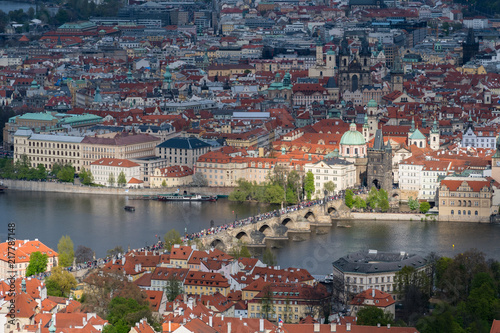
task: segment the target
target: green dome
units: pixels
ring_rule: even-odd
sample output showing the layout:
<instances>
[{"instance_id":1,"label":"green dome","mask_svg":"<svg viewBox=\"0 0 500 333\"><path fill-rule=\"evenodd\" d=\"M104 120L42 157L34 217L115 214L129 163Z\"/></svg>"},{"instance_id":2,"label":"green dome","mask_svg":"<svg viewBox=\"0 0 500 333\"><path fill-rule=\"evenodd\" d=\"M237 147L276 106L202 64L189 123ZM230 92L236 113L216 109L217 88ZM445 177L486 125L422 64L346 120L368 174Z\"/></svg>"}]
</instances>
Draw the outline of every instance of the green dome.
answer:
<instances>
[{"instance_id":1,"label":"green dome","mask_svg":"<svg viewBox=\"0 0 500 333\"><path fill-rule=\"evenodd\" d=\"M377 102L373 99L372 99L368 102L367 107L377 107Z\"/></svg>"},{"instance_id":2,"label":"green dome","mask_svg":"<svg viewBox=\"0 0 500 333\"><path fill-rule=\"evenodd\" d=\"M365 140L363 136L360 132L355 129L355 124L353 127L352 125L350 130L344 133L340 141L340 145L365 145Z\"/></svg>"}]
</instances>

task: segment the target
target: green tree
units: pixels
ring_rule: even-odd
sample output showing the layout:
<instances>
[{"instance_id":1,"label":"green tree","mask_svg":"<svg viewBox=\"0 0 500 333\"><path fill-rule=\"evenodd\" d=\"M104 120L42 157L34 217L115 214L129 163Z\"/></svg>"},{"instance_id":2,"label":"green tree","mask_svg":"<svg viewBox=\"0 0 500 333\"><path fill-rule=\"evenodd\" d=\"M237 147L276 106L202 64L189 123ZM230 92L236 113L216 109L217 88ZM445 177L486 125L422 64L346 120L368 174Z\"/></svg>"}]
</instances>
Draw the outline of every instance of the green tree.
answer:
<instances>
[{"instance_id":1,"label":"green tree","mask_svg":"<svg viewBox=\"0 0 500 333\"><path fill-rule=\"evenodd\" d=\"M80 174L79 173L79 177L84 185L90 185L94 182L94 178L90 170L86 170L85 168L82 168L82 170Z\"/></svg>"},{"instance_id":2,"label":"green tree","mask_svg":"<svg viewBox=\"0 0 500 333\"><path fill-rule=\"evenodd\" d=\"M409 197L408 202L409 209L413 211L417 210L419 207L419 205L418 200L414 199L411 197Z\"/></svg>"},{"instance_id":3,"label":"green tree","mask_svg":"<svg viewBox=\"0 0 500 333\"><path fill-rule=\"evenodd\" d=\"M116 181L113 173L110 173L108 179L108 183L112 188L115 185Z\"/></svg>"},{"instance_id":4,"label":"green tree","mask_svg":"<svg viewBox=\"0 0 500 333\"><path fill-rule=\"evenodd\" d=\"M382 212L386 212L388 211L390 207L388 199L385 199L385 198L379 201L379 208L380 208Z\"/></svg>"},{"instance_id":5,"label":"green tree","mask_svg":"<svg viewBox=\"0 0 500 333\"><path fill-rule=\"evenodd\" d=\"M353 190L347 189L345 193L345 203L347 207L352 208L354 203L353 197L354 195L352 191Z\"/></svg>"},{"instance_id":6,"label":"green tree","mask_svg":"<svg viewBox=\"0 0 500 333\"><path fill-rule=\"evenodd\" d=\"M26 270L26 277L30 276L45 272L47 269L48 260L48 256L47 254L43 254L38 251L34 251L36 252L32 252L30 256L30 260L28 266Z\"/></svg>"},{"instance_id":7,"label":"green tree","mask_svg":"<svg viewBox=\"0 0 500 333\"><path fill-rule=\"evenodd\" d=\"M436 307L430 316L424 316L419 319L416 326L420 333L439 333L443 332L458 333L464 333L466 332L460 325L456 320L454 316L454 310L448 303L441 302L436 305Z\"/></svg>"},{"instance_id":8,"label":"green tree","mask_svg":"<svg viewBox=\"0 0 500 333\"><path fill-rule=\"evenodd\" d=\"M293 170L288 173L287 182L287 190L292 189L296 196L296 200L294 201L289 201L287 196L287 201L290 203L295 203L300 201L300 198L303 190L302 186L302 182L300 174L295 170Z\"/></svg>"},{"instance_id":9,"label":"green tree","mask_svg":"<svg viewBox=\"0 0 500 333\"><path fill-rule=\"evenodd\" d=\"M379 208L378 207L380 200L378 192L376 188L377 187L372 187L368 195L367 204L373 209Z\"/></svg>"},{"instance_id":10,"label":"green tree","mask_svg":"<svg viewBox=\"0 0 500 333\"><path fill-rule=\"evenodd\" d=\"M108 314L107 319L109 323L115 327L117 333L128 333L133 325L138 322L143 318L147 318L149 323L152 324L152 313L149 305L145 302L141 304L132 298L116 297L110 301L108 308Z\"/></svg>"},{"instance_id":11,"label":"green tree","mask_svg":"<svg viewBox=\"0 0 500 333\"><path fill-rule=\"evenodd\" d=\"M315 189L314 174L310 171L309 170L306 174L306 175L304 183L304 191L306 192L307 200L311 200L312 196L312 195L315 191Z\"/></svg>"},{"instance_id":12,"label":"green tree","mask_svg":"<svg viewBox=\"0 0 500 333\"><path fill-rule=\"evenodd\" d=\"M298 201L297 195L296 194L292 188L288 187L287 186L286 193L286 202L290 204L296 204Z\"/></svg>"},{"instance_id":13,"label":"green tree","mask_svg":"<svg viewBox=\"0 0 500 333\"><path fill-rule=\"evenodd\" d=\"M354 200L354 207L358 209L366 209L367 205L365 200L363 200L360 196L356 196Z\"/></svg>"},{"instance_id":14,"label":"green tree","mask_svg":"<svg viewBox=\"0 0 500 333\"><path fill-rule=\"evenodd\" d=\"M123 171L122 170L118 176L117 183L120 186L125 186L127 182L126 179L126 177Z\"/></svg>"},{"instance_id":15,"label":"green tree","mask_svg":"<svg viewBox=\"0 0 500 333\"><path fill-rule=\"evenodd\" d=\"M65 182L73 182L74 180L75 171L74 167L70 164L68 164L64 166L57 172L57 177L60 181Z\"/></svg>"},{"instance_id":16,"label":"green tree","mask_svg":"<svg viewBox=\"0 0 500 333\"><path fill-rule=\"evenodd\" d=\"M324 188L329 194L333 194L335 190L336 186L336 185L333 181L329 181L324 184Z\"/></svg>"},{"instance_id":17,"label":"green tree","mask_svg":"<svg viewBox=\"0 0 500 333\"><path fill-rule=\"evenodd\" d=\"M52 268L50 276L46 280L47 289L47 293L52 296L61 296L65 297L69 295L70 290L76 287L77 283L75 277L71 273L63 269L60 265Z\"/></svg>"},{"instance_id":18,"label":"green tree","mask_svg":"<svg viewBox=\"0 0 500 333\"><path fill-rule=\"evenodd\" d=\"M165 292L167 296L167 298L169 302L173 302L177 297L179 295L183 293L181 281L179 280L171 274L170 275L168 281L167 279L167 284L165 288Z\"/></svg>"},{"instance_id":19,"label":"green tree","mask_svg":"<svg viewBox=\"0 0 500 333\"><path fill-rule=\"evenodd\" d=\"M276 204L283 202L285 200L284 195L285 195L284 190L280 185L276 184L272 184L267 187L265 191L265 201L269 203Z\"/></svg>"},{"instance_id":20,"label":"green tree","mask_svg":"<svg viewBox=\"0 0 500 333\"><path fill-rule=\"evenodd\" d=\"M425 271L418 271L412 266L405 266L395 274L394 283L395 292L399 295L402 300L404 306L403 310L403 319L410 325L414 325L413 319L424 313L428 303L428 299L430 298L430 281L429 277Z\"/></svg>"},{"instance_id":21,"label":"green tree","mask_svg":"<svg viewBox=\"0 0 500 333\"><path fill-rule=\"evenodd\" d=\"M387 324L394 324L394 322L391 314L385 312L381 309L374 306L367 306L361 308L357 313L357 325L373 326L377 326L378 323L382 326L387 326Z\"/></svg>"},{"instance_id":22,"label":"green tree","mask_svg":"<svg viewBox=\"0 0 500 333\"><path fill-rule=\"evenodd\" d=\"M421 202L420 205L420 212L423 214L427 213L430 209L430 204L427 202Z\"/></svg>"},{"instance_id":23,"label":"green tree","mask_svg":"<svg viewBox=\"0 0 500 333\"><path fill-rule=\"evenodd\" d=\"M46 169L44 165L42 164L38 164L36 170L36 174L35 178L41 180L46 180L47 178L47 174L48 174Z\"/></svg>"},{"instance_id":24,"label":"green tree","mask_svg":"<svg viewBox=\"0 0 500 333\"><path fill-rule=\"evenodd\" d=\"M244 257L246 258L250 258L251 254L248 248L244 242L240 239L236 243L232 248L229 254L234 258L236 259Z\"/></svg>"},{"instance_id":25,"label":"green tree","mask_svg":"<svg viewBox=\"0 0 500 333\"><path fill-rule=\"evenodd\" d=\"M181 235L180 234L177 230L173 229L169 230L164 236L164 248L165 248L170 251L173 245L182 243Z\"/></svg>"},{"instance_id":26,"label":"green tree","mask_svg":"<svg viewBox=\"0 0 500 333\"><path fill-rule=\"evenodd\" d=\"M167 187L167 183L166 180L163 180L161 184L162 188L166 188Z\"/></svg>"},{"instance_id":27,"label":"green tree","mask_svg":"<svg viewBox=\"0 0 500 333\"><path fill-rule=\"evenodd\" d=\"M266 249L263 254L263 258L262 262L268 266L275 266L277 263L276 257L275 255L270 248L266 248Z\"/></svg>"},{"instance_id":28,"label":"green tree","mask_svg":"<svg viewBox=\"0 0 500 333\"><path fill-rule=\"evenodd\" d=\"M66 235L67 236L62 236L58 243L59 263L60 266L64 267L68 267L73 265L74 253L74 245L70 237Z\"/></svg>"}]
</instances>

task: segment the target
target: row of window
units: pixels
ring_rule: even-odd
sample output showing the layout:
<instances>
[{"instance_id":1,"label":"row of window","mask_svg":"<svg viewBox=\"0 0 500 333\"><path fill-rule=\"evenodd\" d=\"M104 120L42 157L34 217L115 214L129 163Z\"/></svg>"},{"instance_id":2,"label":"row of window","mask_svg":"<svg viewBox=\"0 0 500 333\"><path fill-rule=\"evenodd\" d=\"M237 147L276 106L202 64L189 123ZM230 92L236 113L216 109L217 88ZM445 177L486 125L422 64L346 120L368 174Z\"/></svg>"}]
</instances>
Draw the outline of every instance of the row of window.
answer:
<instances>
[{"instance_id":1,"label":"row of window","mask_svg":"<svg viewBox=\"0 0 500 333\"><path fill-rule=\"evenodd\" d=\"M469 210L468 209L467 214L466 214L466 210L457 210L457 214L459 215L471 215L471 211ZM454 210L451 210L451 215L455 215ZM478 211L476 210L474 215L477 216L478 216Z\"/></svg>"}]
</instances>

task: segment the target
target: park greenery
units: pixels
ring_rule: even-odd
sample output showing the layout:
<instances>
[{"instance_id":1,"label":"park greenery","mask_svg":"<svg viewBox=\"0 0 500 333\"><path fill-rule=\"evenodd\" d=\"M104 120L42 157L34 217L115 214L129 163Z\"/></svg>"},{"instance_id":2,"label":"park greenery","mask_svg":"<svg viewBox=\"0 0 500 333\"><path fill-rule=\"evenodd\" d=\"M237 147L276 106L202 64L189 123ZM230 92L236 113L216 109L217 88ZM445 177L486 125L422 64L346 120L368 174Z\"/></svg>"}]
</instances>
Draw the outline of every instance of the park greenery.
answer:
<instances>
[{"instance_id":1,"label":"park greenery","mask_svg":"<svg viewBox=\"0 0 500 333\"><path fill-rule=\"evenodd\" d=\"M0 159L0 178L10 179L25 180L46 180L48 176L48 173L45 167L41 163L36 167L32 167L30 159L26 155L22 155L20 159L18 159L14 164L13 159L9 158L4 158Z\"/></svg>"},{"instance_id":2,"label":"park greenery","mask_svg":"<svg viewBox=\"0 0 500 333\"><path fill-rule=\"evenodd\" d=\"M352 190L348 189L345 193L345 205L350 208L362 209L371 208L369 209L379 210L382 212L386 212L390 209L389 203L388 196L387 192L383 189L378 190L373 186L368 194L366 201L359 196L355 196Z\"/></svg>"},{"instance_id":3,"label":"park greenery","mask_svg":"<svg viewBox=\"0 0 500 333\"><path fill-rule=\"evenodd\" d=\"M82 168L82 170L79 175L80 180L82 184L87 185L92 185L94 181L94 178L91 171L84 168Z\"/></svg>"},{"instance_id":4,"label":"park greenery","mask_svg":"<svg viewBox=\"0 0 500 333\"><path fill-rule=\"evenodd\" d=\"M76 288L77 284L75 277L71 273L64 269L60 265L52 268L50 276L45 280L46 283L47 293L49 296L64 297L68 297L71 290L72 289Z\"/></svg>"},{"instance_id":5,"label":"park greenery","mask_svg":"<svg viewBox=\"0 0 500 333\"><path fill-rule=\"evenodd\" d=\"M180 244L182 244L182 239L180 234L177 230L173 229L169 230L164 236L164 248L167 248L165 249L169 250L171 249L173 245Z\"/></svg>"},{"instance_id":6,"label":"park greenery","mask_svg":"<svg viewBox=\"0 0 500 333\"><path fill-rule=\"evenodd\" d=\"M60 266L64 267L68 267L73 265L74 255L74 245L70 237L66 235L61 237L58 243L59 263Z\"/></svg>"},{"instance_id":7,"label":"park greenery","mask_svg":"<svg viewBox=\"0 0 500 333\"><path fill-rule=\"evenodd\" d=\"M279 166L275 166L270 174L269 174L265 183L259 184L243 179L237 180L237 187L229 194L229 200L238 202L251 201L255 201L276 204L284 203L285 204L295 204L301 201L304 195L310 200L315 191L313 174L309 171L303 179L296 170L289 172L283 167ZM335 185L332 181L331 184L325 184L325 189L329 192L335 191Z\"/></svg>"},{"instance_id":8,"label":"park greenery","mask_svg":"<svg viewBox=\"0 0 500 333\"><path fill-rule=\"evenodd\" d=\"M47 269L48 260L48 256L47 254L43 254L38 251L36 251L32 253L31 252L30 259L28 266L26 270L26 275L27 277L41 273L45 272Z\"/></svg>"}]
</instances>

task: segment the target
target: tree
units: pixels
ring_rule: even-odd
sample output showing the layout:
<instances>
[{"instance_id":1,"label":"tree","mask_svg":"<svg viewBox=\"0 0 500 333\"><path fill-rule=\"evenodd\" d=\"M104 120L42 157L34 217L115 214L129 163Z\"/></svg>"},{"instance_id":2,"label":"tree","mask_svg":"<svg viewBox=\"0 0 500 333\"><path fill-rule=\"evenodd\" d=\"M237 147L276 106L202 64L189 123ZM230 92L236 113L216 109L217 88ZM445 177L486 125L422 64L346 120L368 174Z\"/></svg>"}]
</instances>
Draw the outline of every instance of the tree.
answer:
<instances>
[{"instance_id":1,"label":"tree","mask_svg":"<svg viewBox=\"0 0 500 333\"><path fill-rule=\"evenodd\" d=\"M162 188L166 188L167 187L167 183L165 179L164 179L161 184L161 185Z\"/></svg>"},{"instance_id":2,"label":"tree","mask_svg":"<svg viewBox=\"0 0 500 333\"><path fill-rule=\"evenodd\" d=\"M335 190L336 186L336 185L333 181L329 181L324 184L324 188L328 193L333 194Z\"/></svg>"},{"instance_id":3,"label":"tree","mask_svg":"<svg viewBox=\"0 0 500 333\"><path fill-rule=\"evenodd\" d=\"M382 212L386 212L388 211L390 207L388 199L384 198L385 199L380 200L378 205Z\"/></svg>"},{"instance_id":4,"label":"tree","mask_svg":"<svg viewBox=\"0 0 500 333\"><path fill-rule=\"evenodd\" d=\"M81 245L79 245L75 251L75 255L76 263L81 263L88 262L93 260L93 252L91 248Z\"/></svg>"},{"instance_id":5,"label":"tree","mask_svg":"<svg viewBox=\"0 0 500 333\"><path fill-rule=\"evenodd\" d=\"M420 204L420 211L423 215L424 214L428 212L430 208L430 204L427 202L423 202L421 203Z\"/></svg>"},{"instance_id":6,"label":"tree","mask_svg":"<svg viewBox=\"0 0 500 333\"><path fill-rule=\"evenodd\" d=\"M76 288L77 284L75 277L71 273L64 269L60 266L55 266L57 267L52 268L50 277L46 278L47 293L52 296L61 296L65 297L69 295L70 290Z\"/></svg>"},{"instance_id":7,"label":"tree","mask_svg":"<svg viewBox=\"0 0 500 333\"><path fill-rule=\"evenodd\" d=\"M165 249L169 250L171 249L173 245L182 243L181 235L180 234L177 230L173 229L169 230L164 236L164 248L167 248Z\"/></svg>"},{"instance_id":8,"label":"tree","mask_svg":"<svg viewBox=\"0 0 500 333\"><path fill-rule=\"evenodd\" d=\"M123 171L121 171L118 177L117 184L120 186L125 186L127 182L126 179L126 177Z\"/></svg>"},{"instance_id":9,"label":"tree","mask_svg":"<svg viewBox=\"0 0 500 333\"><path fill-rule=\"evenodd\" d=\"M136 285L128 280L127 276L122 271L114 270L106 270L104 271L90 273L84 280L84 281L88 286L84 295L85 299L82 305L82 310L85 312L95 312L103 318L107 317L111 300L116 297L132 298L140 304L146 304L148 298L144 292Z\"/></svg>"},{"instance_id":10,"label":"tree","mask_svg":"<svg viewBox=\"0 0 500 333\"><path fill-rule=\"evenodd\" d=\"M41 252L37 251L36 252L32 252L30 256L30 260L28 266L26 270L26 275L27 277L41 273L45 272L47 269L48 259L48 255L46 254L42 254Z\"/></svg>"},{"instance_id":11,"label":"tree","mask_svg":"<svg viewBox=\"0 0 500 333\"><path fill-rule=\"evenodd\" d=\"M354 200L354 207L358 209L366 209L367 205L365 200L358 196L356 196Z\"/></svg>"},{"instance_id":12,"label":"tree","mask_svg":"<svg viewBox=\"0 0 500 333\"><path fill-rule=\"evenodd\" d=\"M376 187L372 187L368 195L367 203L372 209L376 209L378 207L380 200Z\"/></svg>"},{"instance_id":13,"label":"tree","mask_svg":"<svg viewBox=\"0 0 500 333\"><path fill-rule=\"evenodd\" d=\"M414 199L411 197L409 197L408 201L408 205L410 209L410 210L414 211L418 209L419 205L418 200Z\"/></svg>"},{"instance_id":14,"label":"tree","mask_svg":"<svg viewBox=\"0 0 500 333\"><path fill-rule=\"evenodd\" d=\"M107 256L113 257L117 255L125 252L123 248L120 246L115 246L115 248L107 250Z\"/></svg>"},{"instance_id":15,"label":"tree","mask_svg":"<svg viewBox=\"0 0 500 333\"><path fill-rule=\"evenodd\" d=\"M378 323L382 326L387 326L387 324L394 324L393 319L391 314L385 312L381 309L374 306L369 306L363 307L357 312L357 325L373 326L377 326Z\"/></svg>"},{"instance_id":16,"label":"tree","mask_svg":"<svg viewBox=\"0 0 500 333\"><path fill-rule=\"evenodd\" d=\"M352 191L353 190L347 189L345 195L345 203L347 207L352 208L353 206L353 197L354 195Z\"/></svg>"},{"instance_id":17,"label":"tree","mask_svg":"<svg viewBox=\"0 0 500 333\"><path fill-rule=\"evenodd\" d=\"M140 303L136 300L132 298L116 297L110 301L108 308L108 314L107 319L109 323L115 327L117 333L128 333L131 327L144 318L148 319L149 323L152 324L152 314L151 309L146 302Z\"/></svg>"},{"instance_id":18,"label":"tree","mask_svg":"<svg viewBox=\"0 0 500 333\"><path fill-rule=\"evenodd\" d=\"M311 200L312 196L312 195L315 191L314 174L310 171L309 170L306 174L306 175L304 183L304 191L305 191L307 196L307 200Z\"/></svg>"},{"instance_id":19,"label":"tree","mask_svg":"<svg viewBox=\"0 0 500 333\"><path fill-rule=\"evenodd\" d=\"M58 243L59 263L60 266L64 267L68 267L73 265L74 253L74 246L72 241L70 237L66 235L67 236L62 236Z\"/></svg>"},{"instance_id":20,"label":"tree","mask_svg":"<svg viewBox=\"0 0 500 333\"><path fill-rule=\"evenodd\" d=\"M413 321L424 313L430 296L430 279L425 271L418 271L412 266L405 266L395 274L394 281L395 290L401 298L404 305L403 318L409 325L415 325Z\"/></svg>"},{"instance_id":21,"label":"tree","mask_svg":"<svg viewBox=\"0 0 500 333\"><path fill-rule=\"evenodd\" d=\"M302 187L302 182L300 174L295 170L293 170L288 173L287 182L287 190L290 189L294 192L296 196L296 200L292 201L289 201L287 196L287 202L291 203L295 203L300 201L301 195L303 190Z\"/></svg>"},{"instance_id":22,"label":"tree","mask_svg":"<svg viewBox=\"0 0 500 333\"><path fill-rule=\"evenodd\" d=\"M266 248L266 249L263 254L263 263L267 265L268 266L275 266L277 262L276 260L276 256L275 255L270 248Z\"/></svg>"},{"instance_id":23,"label":"tree","mask_svg":"<svg viewBox=\"0 0 500 333\"><path fill-rule=\"evenodd\" d=\"M86 185L90 185L94 182L94 178L90 170L86 170L85 168L82 168L82 170L80 174L79 173L79 177L81 180L82 184Z\"/></svg>"},{"instance_id":24,"label":"tree","mask_svg":"<svg viewBox=\"0 0 500 333\"><path fill-rule=\"evenodd\" d=\"M229 254L234 258L236 259L244 257L246 258L250 258L251 254L246 245L243 241L239 240L237 242L232 248Z\"/></svg>"},{"instance_id":25,"label":"tree","mask_svg":"<svg viewBox=\"0 0 500 333\"><path fill-rule=\"evenodd\" d=\"M192 184L195 186L204 187L208 186L208 181L203 173L197 172L193 175L192 182ZM163 187L163 184L162 185Z\"/></svg>"},{"instance_id":26,"label":"tree","mask_svg":"<svg viewBox=\"0 0 500 333\"><path fill-rule=\"evenodd\" d=\"M42 164L38 164L36 170L36 179L43 180L47 179L47 174L48 174L46 169L44 165Z\"/></svg>"},{"instance_id":27,"label":"tree","mask_svg":"<svg viewBox=\"0 0 500 333\"><path fill-rule=\"evenodd\" d=\"M181 282L171 274L170 275L170 276L168 280L167 279L167 284L165 288L165 292L167 296L167 298L169 302L173 302L177 297L179 295L183 293Z\"/></svg>"},{"instance_id":28,"label":"tree","mask_svg":"<svg viewBox=\"0 0 500 333\"><path fill-rule=\"evenodd\" d=\"M108 184L112 187L114 186L116 181L113 173L110 173L108 179Z\"/></svg>"},{"instance_id":29,"label":"tree","mask_svg":"<svg viewBox=\"0 0 500 333\"><path fill-rule=\"evenodd\" d=\"M283 202L284 202L285 198L284 197L285 193L283 187L282 187L278 184L272 184L267 187L265 191L265 201L272 204L277 204Z\"/></svg>"},{"instance_id":30,"label":"tree","mask_svg":"<svg viewBox=\"0 0 500 333\"><path fill-rule=\"evenodd\" d=\"M59 180L63 182L73 182L74 180L75 170L73 166L70 165L72 164L68 164L59 169L59 170L56 175Z\"/></svg>"}]
</instances>

